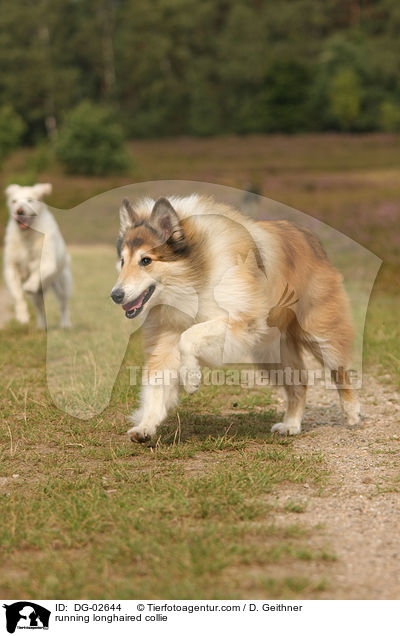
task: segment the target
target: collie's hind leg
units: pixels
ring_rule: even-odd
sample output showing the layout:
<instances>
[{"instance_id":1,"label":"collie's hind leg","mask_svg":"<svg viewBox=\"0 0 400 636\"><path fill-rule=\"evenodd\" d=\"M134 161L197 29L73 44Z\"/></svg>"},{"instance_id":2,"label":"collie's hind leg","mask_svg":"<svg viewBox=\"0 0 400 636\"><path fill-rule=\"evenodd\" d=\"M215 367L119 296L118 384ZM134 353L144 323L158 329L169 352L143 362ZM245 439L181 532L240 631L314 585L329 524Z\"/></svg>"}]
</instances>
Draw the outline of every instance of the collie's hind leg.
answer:
<instances>
[{"instance_id":1,"label":"collie's hind leg","mask_svg":"<svg viewBox=\"0 0 400 636\"><path fill-rule=\"evenodd\" d=\"M346 421L349 426L356 426L361 422L360 413L360 404L357 396L354 391L350 387L350 383L348 373L340 368L339 371L331 371L332 378L336 384L340 399L343 412L346 418Z\"/></svg>"},{"instance_id":2,"label":"collie's hind leg","mask_svg":"<svg viewBox=\"0 0 400 636\"><path fill-rule=\"evenodd\" d=\"M306 398L306 386L302 385L297 386L284 386L287 400L287 407L283 422L277 423L271 428L271 432L277 432L283 434L295 435L301 432L301 423L305 406Z\"/></svg>"},{"instance_id":3,"label":"collie's hind leg","mask_svg":"<svg viewBox=\"0 0 400 636\"><path fill-rule=\"evenodd\" d=\"M290 337L287 337L281 344L281 366L286 370L283 374L284 387L287 401L287 406L283 421L274 425L271 429L271 432L276 432L283 434L295 435L301 432L301 425L306 399L306 392L307 388L305 384L294 383L295 376L294 372L299 371L298 377L301 377L301 372L304 367L302 357L295 342L290 339ZM286 372L289 368L289 373Z\"/></svg>"},{"instance_id":4,"label":"collie's hind leg","mask_svg":"<svg viewBox=\"0 0 400 636\"><path fill-rule=\"evenodd\" d=\"M310 346L310 341L306 343L306 347L326 371L330 372L332 379L336 386L344 415L349 426L357 426L360 422L360 404L357 395L351 387L349 376L345 368L346 365L342 361L348 358L346 351L340 351L340 344L327 341L323 344L322 350L319 346ZM311 344L317 342L317 338Z\"/></svg>"}]
</instances>

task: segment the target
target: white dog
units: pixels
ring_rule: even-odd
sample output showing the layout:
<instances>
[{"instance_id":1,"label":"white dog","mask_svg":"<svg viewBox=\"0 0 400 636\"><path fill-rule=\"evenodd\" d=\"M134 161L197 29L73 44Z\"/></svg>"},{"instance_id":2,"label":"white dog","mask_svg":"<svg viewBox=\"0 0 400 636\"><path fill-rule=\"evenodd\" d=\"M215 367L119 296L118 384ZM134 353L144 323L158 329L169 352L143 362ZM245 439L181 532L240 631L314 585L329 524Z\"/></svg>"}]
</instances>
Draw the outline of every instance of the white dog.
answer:
<instances>
[{"instance_id":1,"label":"white dog","mask_svg":"<svg viewBox=\"0 0 400 636\"><path fill-rule=\"evenodd\" d=\"M44 303L44 294L51 288L54 292L61 308L61 327L70 327L70 321L68 304L72 285L69 263L70 259L57 223L45 204L41 199L52 192L52 184L37 184L31 187L22 187L13 183L5 189L10 216L5 235L4 264L4 277L15 306L15 317L18 322L25 324L29 322L29 314L24 292L31 298L36 310L38 328L46 328L46 321Z\"/></svg>"}]
</instances>

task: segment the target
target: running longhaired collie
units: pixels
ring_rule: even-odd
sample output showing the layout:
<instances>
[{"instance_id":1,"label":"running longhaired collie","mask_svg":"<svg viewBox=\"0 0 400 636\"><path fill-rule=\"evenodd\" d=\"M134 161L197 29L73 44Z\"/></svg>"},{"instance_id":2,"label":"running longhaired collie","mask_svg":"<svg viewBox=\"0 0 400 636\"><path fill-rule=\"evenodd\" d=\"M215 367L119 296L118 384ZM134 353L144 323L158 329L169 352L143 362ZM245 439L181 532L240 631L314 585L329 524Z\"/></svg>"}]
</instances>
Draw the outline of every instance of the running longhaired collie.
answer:
<instances>
[{"instance_id":1,"label":"running longhaired collie","mask_svg":"<svg viewBox=\"0 0 400 636\"><path fill-rule=\"evenodd\" d=\"M111 293L112 300L121 306L129 319L141 318L149 382L142 389L140 408L129 417L134 426L127 432L131 440L141 442L151 439L170 410L177 405L180 383L190 394L198 389L201 381L201 366L218 367L228 363L252 363L264 369L271 368L271 352L278 342L279 362L273 361L273 368L304 370L303 354L307 352L332 372L348 423L356 426L360 416L359 402L348 383L347 370L350 359L353 337L348 301L343 288L341 275L330 263L317 237L308 230L284 221L256 222L228 206L196 194L183 198L140 199L134 207L125 198L120 209L120 233L117 243L120 265L119 277ZM285 434L300 433L306 395L306 382L300 384L285 380L286 373L283 377L287 401L287 409L283 421L274 425L271 431Z\"/></svg>"}]
</instances>

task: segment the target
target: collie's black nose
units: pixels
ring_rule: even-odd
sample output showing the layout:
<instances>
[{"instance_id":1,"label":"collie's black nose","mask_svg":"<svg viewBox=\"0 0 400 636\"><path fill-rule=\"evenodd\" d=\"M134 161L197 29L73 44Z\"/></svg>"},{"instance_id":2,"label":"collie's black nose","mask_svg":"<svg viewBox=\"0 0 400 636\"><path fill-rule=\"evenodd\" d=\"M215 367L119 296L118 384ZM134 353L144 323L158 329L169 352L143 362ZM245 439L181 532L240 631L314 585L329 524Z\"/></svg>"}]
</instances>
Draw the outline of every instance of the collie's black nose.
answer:
<instances>
[{"instance_id":1,"label":"collie's black nose","mask_svg":"<svg viewBox=\"0 0 400 636\"><path fill-rule=\"evenodd\" d=\"M18 208L16 212L17 212L18 215L22 215L24 214L24 210L22 208Z\"/></svg>"},{"instance_id":2,"label":"collie's black nose","mask_svg":"<svg viewBox=\"0 0 400 636\"><path fill-rule=\"evenodd\" d=\"M116 288L118 289L113 289L111 293L111 297L114 302L118 304L120 304L123 302L124 298L124 291L120 288Z\"/></svg>"}]
</instances>

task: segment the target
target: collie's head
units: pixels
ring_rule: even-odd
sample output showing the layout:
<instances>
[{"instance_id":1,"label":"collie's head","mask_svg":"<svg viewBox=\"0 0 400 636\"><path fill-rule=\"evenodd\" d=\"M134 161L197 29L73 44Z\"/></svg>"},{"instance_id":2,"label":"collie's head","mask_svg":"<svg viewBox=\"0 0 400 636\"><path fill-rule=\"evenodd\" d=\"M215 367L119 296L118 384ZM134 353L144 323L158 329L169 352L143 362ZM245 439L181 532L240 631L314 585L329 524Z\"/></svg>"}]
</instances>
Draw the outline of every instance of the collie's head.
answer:
<instances>
[{"instance_id":1,"label":"collie's head","mask_svg":"<svg viewBox=\"0 0 400 636\"><path fill-rule=\"evenodd\" d=\"M119 262L119 277L111 292L111 297L114 302L121 305L128 318L135 318L144 310L148 311L154 305L163 303L174 305L174 300L179 294L179 290L188 282L190 246L184 228L185 222L181 220L170 202L165 198L160 198L155 202L150 214L139 207L135 210L127 199L123 201L120 210L120 233L117 243Z\"/></svg>"},{"instance_id":2,"label":"collie's head","mask_svg":"<svg viewBox=\"0 0 400 636\"><path fill-rule=\"evenodd\" d=\"M22 186L15 184L9 185L5 190L10 215L18 225L22 231L26 230L31 227L35 228L35 223L42 212L46 207L42 200L44 196L50 194L52 190L51 184L47 183L39 183L32 186Z\"/></svg>"}]
</instances>

